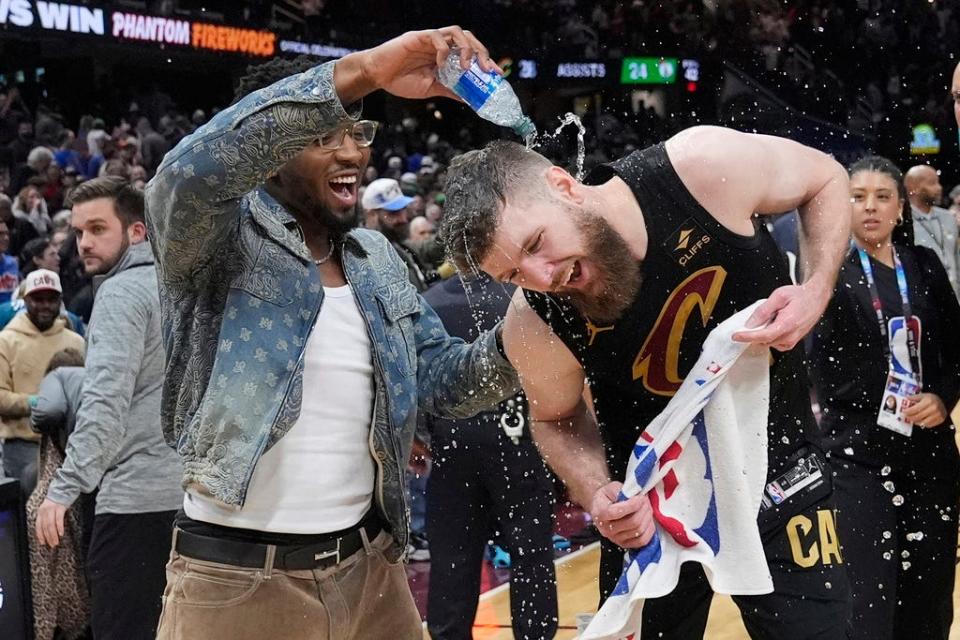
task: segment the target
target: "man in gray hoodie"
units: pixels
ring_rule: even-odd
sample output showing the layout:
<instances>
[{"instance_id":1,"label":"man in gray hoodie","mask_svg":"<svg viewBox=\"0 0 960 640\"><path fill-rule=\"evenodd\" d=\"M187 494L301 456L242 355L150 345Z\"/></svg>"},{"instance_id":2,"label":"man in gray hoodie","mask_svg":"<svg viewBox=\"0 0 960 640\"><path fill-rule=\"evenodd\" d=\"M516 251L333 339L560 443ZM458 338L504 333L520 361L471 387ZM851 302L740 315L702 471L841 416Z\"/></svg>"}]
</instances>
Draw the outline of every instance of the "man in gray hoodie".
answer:
<instances>
[{"instance_id":1,"label":"man in gray hoodie","mask_svg":"<svg viewBox=\"0 0 960 640\"><path fill-rule=\"evenodd\" d=\"M57 474L38 513L37 530L39 542L55 547L63 533L64 513L81 494L100 488L87 566L92 602L92 629L97 640L146 640L154 638L165 580L164 567L169 549L173 518L183 499L180 483L182 468L176 452L165 444L160 424L160 401L164 364L157 279L153 255L146 239L143 194L118 177L102 177L83 183L72 193L72 223L86 272L94 276L95 302L88 333L86 378L74 433L69 437L65 462Z\"/></svg>"}]
</instances>

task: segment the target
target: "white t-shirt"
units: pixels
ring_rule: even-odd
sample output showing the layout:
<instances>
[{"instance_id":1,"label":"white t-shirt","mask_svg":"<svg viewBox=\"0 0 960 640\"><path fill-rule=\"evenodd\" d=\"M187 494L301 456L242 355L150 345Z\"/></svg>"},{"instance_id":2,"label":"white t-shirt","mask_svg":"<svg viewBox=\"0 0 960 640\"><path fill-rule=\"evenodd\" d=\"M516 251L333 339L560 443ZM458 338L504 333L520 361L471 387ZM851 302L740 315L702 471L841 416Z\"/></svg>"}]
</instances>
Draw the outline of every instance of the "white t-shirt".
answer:
<instances>
[{"instance_id":1,"label":"white t-shirt","mask_svg":"<svg viewBox=\"0 0 960 640\"><path fill-rule=\"evenodd\" d=\"M360 311L350 286L325 289L325 297L313 330L307 341L304 357L302 409L297 423L257 462L243 509L232 509L193 492L185 494L184 511L190 518L219 525L270 532L304 534L325 533L345 529L358 523L371 506L375 480L375 464L371 452L370 437L374 391L371 343Z\"/></svg>"}]
</instances>

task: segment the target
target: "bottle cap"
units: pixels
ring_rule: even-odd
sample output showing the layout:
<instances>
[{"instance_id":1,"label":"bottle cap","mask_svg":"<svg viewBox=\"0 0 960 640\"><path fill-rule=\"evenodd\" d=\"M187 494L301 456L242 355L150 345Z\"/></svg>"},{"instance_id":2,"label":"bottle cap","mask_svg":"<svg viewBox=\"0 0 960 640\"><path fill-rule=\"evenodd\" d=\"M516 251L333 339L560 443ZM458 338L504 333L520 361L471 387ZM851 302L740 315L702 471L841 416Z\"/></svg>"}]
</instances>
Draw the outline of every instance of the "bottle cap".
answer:
<instances>
[{"instance_id":1,"label":"bottle cap","mask_svg":"<svg viewBox=\"0 0 960 640\"><path fill-rule=\"evenodd\" d=\"M524 118L512 127L514 132L525 141L531 141L536 137L537 133L536 127L530 118L526 117L522 117Z\"/></svg>"}]
</instances>

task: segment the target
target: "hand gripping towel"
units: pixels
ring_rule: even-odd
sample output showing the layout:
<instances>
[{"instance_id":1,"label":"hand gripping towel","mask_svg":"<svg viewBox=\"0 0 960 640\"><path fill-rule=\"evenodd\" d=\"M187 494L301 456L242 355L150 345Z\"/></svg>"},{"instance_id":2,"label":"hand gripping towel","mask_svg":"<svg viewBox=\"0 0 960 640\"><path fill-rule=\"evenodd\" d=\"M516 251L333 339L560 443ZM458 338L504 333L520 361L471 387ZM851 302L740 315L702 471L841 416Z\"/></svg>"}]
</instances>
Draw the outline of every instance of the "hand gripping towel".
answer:
<instances>
[{"instance_id":1,"label":"hand gripping towel","mask_svg":"<svg viewBox=\"0 0 960 640\"><path fill-rule=\"evenodd\" d=\"M625 553L624 569L615 589L580 638L584 640L617 640L639 636L644 599L667 595L676 587L683 562L700 562L715 593L751 595L774 591L756 520L767 472L767 430L769 395L769 349L733 341L731 336L742 329L760 300L719 325L708 335L698 360L669 404L642 432L629 462L620 500L642 493L648 495L656 522L656 534L645 547Z\"/></svg>"}]
</instances>

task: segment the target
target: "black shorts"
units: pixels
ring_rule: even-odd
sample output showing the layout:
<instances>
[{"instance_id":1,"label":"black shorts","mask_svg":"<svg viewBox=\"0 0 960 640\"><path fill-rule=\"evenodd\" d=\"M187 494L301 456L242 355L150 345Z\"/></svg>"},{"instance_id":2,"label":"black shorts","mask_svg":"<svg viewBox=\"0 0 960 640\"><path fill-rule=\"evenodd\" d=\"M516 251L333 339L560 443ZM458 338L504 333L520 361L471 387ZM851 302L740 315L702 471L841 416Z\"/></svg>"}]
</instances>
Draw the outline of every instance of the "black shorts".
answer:
<instances>
[{"instance_id":1,"label":"black shorts","mask_svg":"<svg viewBox=\"0 0 960 640\"><path fill-rule=\"evenodd\" d=\"M848 622L850 611L850 593L836 528L836 518L831 499L827 497L791 516L767 533L763 540L765 554L774 584L774 593L751 596L733 596L750 636L755 640L845 640L848 636ZM670 595L644 601L642 640L702 640L713 594L700 563L685 563L682 568L678 586ZM613 590L622 569L623 550L603 539L601 558L600 587L604 598Z\"/></svg>"}]
</instances>

